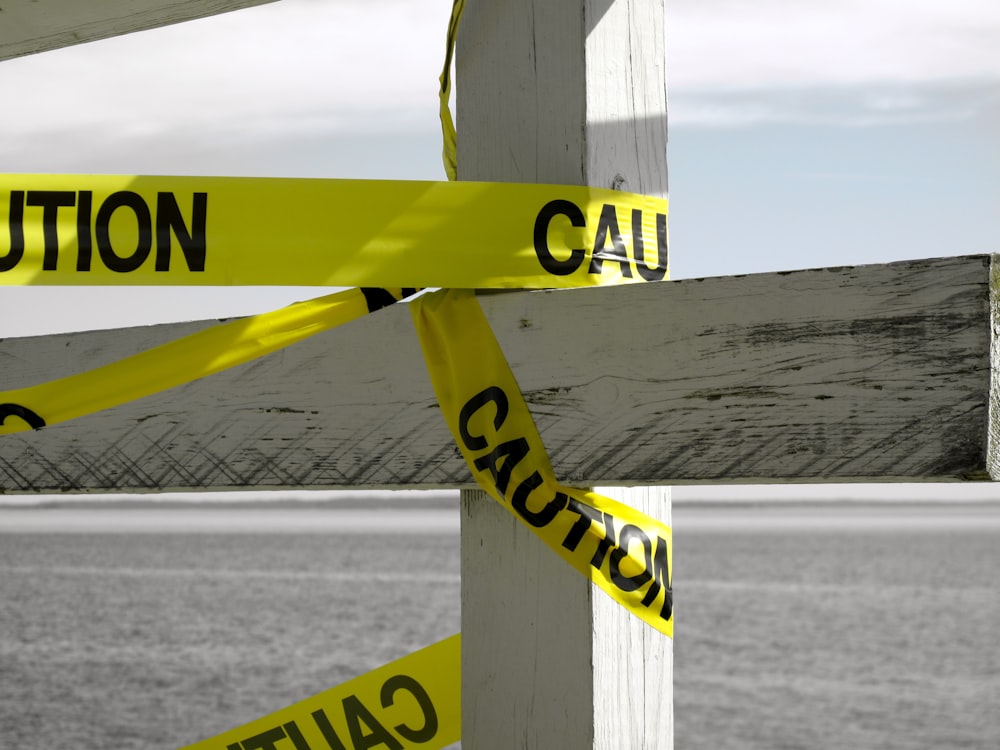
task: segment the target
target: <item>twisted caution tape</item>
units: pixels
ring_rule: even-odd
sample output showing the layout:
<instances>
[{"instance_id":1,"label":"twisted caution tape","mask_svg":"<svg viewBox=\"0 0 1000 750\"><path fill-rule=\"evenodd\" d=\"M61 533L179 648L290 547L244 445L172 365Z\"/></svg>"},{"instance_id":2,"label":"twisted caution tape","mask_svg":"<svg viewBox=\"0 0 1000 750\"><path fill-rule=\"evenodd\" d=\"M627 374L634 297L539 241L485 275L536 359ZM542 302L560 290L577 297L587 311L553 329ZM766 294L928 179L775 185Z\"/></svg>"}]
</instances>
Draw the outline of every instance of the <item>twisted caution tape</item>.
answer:
<instances>
[{"instance_id":1,"label":"twisted caution tape","mask_svg":"<svg viewBox=\"0 0 1000 750\"><path fill-rule=\"evenodd\" d=\"M22 189L10 190L6 219L9 244L0 246L0 284L343 284L375 290L400 279L396 291L380 293L393 300L420 285L451 287L551 287L655 281L667 276L666 201L592 188L481 183L426 183L351 181L24 175L15 177ZM40 428L140 398L248 361L372 311L371 299L356 292L326 297L209 330L92 371L37 386L0 393L0 434ZM186 189L191 196L186 203L177 197ZM320 208L328 201L332 207L326 215Z\"/></svg>"},{"instance_id":2,"label":"twisted caution tape","mask_svg":"<svg viewBox=\"0 0 1000 750\"><path fill-rule=\"evenodd\" d=\"M471 288L557 288L663 280L667 273L667 201L655 198L587 187L505 184L118 176L0 175L0 285L303 285L360 287L250 318L229 322L88 372L0 394L0 434L37 429L155 393L254 359L412 296L419 287L443 287L442 291L417 298L410 307L443 415L477 483L575 569L652 627L673 637L671 528L610 498L559 484L521 392ZM293 748L444 747L460 737L459 640L458 635L309 699L186 749L264 750ZM440 92L446 173L456 179L455 132L448 106L451 56L464 1L455 1L448 33L448 54Z\"/></svg>"},{"instance_id":3,"label":"twisted caution tape","mask_svg":"<svg viewBox=\"0 0 1000 750\"><path fill-rule=\"evenodd\" d=\"M489 325L471 291L452 288L416 300L411 309L433 385L446 422L478 484L534 532L563 559L641 619L671 638L673 634L672 578L672 528L607 497L559 484L522 394ZM466 0L454 0L448 27L445 64L440 78L439 105L443 139L443 160L449 180L457 180L456 133L449 106L451 61ZM641 213L633 212L633 254L638 274L645 281L658 281L666 277L667 255L666 203L656 217L657 269L645 266L642 233L635 231L642 221ZM627 255L613 208L603 207L593 253L604 252L604 243L610 233L614 256L620 259ZM567 271L576 263L583 263L583 250L575 249L565 261ZM570 211L571 207L562 203L549 203L551 211ZM633 278L629 268L620 263L623 280ZM578 215L571 219L575 227L583 221Z\"/></svg>"},{"instance_id":4,"label":"twisted caution tape","mask_svg":"<svg viewBox=\"0 0 1000 750\"><path fill-rule=\"evenodd\" d=\"M521 391L471 290L444 290L414 299L410 308L441 411L477 482L569 564L641 619L671 638L673 633L672 584L672 528L609 498L558 483ZM343 750L381 746L401 750L413 747L441 748L461 738L460 637L456 635L341 685L232 730L190 746L183 750L306 750L326 746ZM367 289L361 294L371 307L393 303L412 290L400 290L398 296Z\"/></svg>"},{"instance_id":5,"label":"twisted caution tape","mask_svg":"<svg viewBox=\"0 0 1000 750\"><path fill-rule=\"evenodd\" d=\"M306 750L324 748L335 750L363 750L371 748L437 750L460 740L461 731L460 636L455 635L309 698L211 738L187 746L182 750Z\"/></svg>"},{"instance_id":6,"label":"twisted caution tape","mask_svg":"<svg viewBox=\"0 0 1000 750\"><path fill-rule=\"evenodd\" d=\"M37 429L155 393L254 359L409 296L419 286L548 288L663 280L667 273L667 201L588 187L468 183L109 176L0 175L0 253L0 284L344 285L362 287L251 318L221 325L91 371L44 384L0 393L0 434ZM672 635L669 529L599 496L559 485L512 374L472 296L455 292L418 304L416 319L429 368L448 423L477 481L580 571L653 626ZM447 64L440 83L447 172L454 178L454 129L446 113L450 81ZM496 442L469 432L469 420L486 407L493 409ZM448 31L450 57L463 3L457 0ZM596 539L589 563L580 556L584 537ZM459 404L452 400L456 388L466 393ZM552 498L538 509L531 504L548 495Z\"/></svg>"},{"instance_id":7,"label":"twisted caution tape","mask_svg":"<svg viewBox=\"0 0 1000 750\"><path fill-rule=\"evenodd\" d=\"M625 505L595 493L561 485L555 478L549 459L515 378L471 290L445 290L415 299L410 305L430 375L444 418L478 484L534 532L563 559L642 620L672 638L672 559L671 528Z\"/></svg>"},{"instance_id":8,"label":"twisted caution tape","mask_svg":"<svg viewBox=\"0 0 1000 750\"><path fill-rule=\"evenodd\" d=\"M415 289L362 288L349 290L302 302L271 312L218 325L89 371L21 389L0 392L0 435L41 428L135 400L233 367L291 345L303 339L368 314L415 293Z\"/></svg>"}]
</instances>

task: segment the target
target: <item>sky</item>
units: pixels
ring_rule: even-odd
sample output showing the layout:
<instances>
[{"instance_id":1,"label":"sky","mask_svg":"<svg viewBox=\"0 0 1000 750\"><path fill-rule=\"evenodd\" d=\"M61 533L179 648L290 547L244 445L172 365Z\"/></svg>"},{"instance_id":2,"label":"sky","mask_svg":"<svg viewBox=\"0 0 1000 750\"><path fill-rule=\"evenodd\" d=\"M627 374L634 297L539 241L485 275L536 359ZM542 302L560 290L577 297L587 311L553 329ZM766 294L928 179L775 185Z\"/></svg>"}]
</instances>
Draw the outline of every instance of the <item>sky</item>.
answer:
<instances>
[{"instance_id":1,"label":"sky","mask_svg":"<svg viewBox=\"0 0 1000 750\"><path fill-rule=\"evenodd\" d=\"M1000 3L991 0L667 0L671 276L677 279L1000 251ZM283 0L277 3L149 31L0 62L0 101L8 103L0 122L0 172L114 173L417 179L443 180L436 96L451 0ZM247 314L317 294L313 289L114 289L4 288L0 294L0 337Z\"/></svg>"}]
</instances>

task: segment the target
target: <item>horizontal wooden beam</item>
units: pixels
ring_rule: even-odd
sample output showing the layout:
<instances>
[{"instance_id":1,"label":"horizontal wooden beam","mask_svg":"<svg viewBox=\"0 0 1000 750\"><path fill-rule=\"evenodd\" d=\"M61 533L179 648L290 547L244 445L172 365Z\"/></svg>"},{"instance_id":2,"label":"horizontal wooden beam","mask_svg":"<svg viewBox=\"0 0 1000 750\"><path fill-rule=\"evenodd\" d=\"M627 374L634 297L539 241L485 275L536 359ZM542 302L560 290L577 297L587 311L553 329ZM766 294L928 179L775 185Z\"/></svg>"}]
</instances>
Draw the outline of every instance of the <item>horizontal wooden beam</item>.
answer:
<instances>
[{"instance_id":1,"label":"horizontal wooden beam","mask_svg":"<svg viewBox=\"0 0 1000 750\"><path fill-rule=\"evenodd\" d=\"M0 6L0 60L7 59L171 24L270 2L275 0L44 0L5 0Z\"/></svg>"},{"instance_id":2,"label":"horizontal wooden beam","mask_svg":"<svg viewBox=\"0 0 1000 750\"><path fill-rule=\"evenodd\" d=\"M578 485L719 483L985 480L997 474L989 416L999 384L991 366L991 257L986 255L608 288L484 295L480 299L531 407L560 479ZM10 493L272 488L465 487L471 480L436 406L408 310L399 305L252 363L149 398L44 430L0 438L0 491ZM206 322L4 340L0 348L5 388L16 388L85 370L210 324Z\"/></svg>"}]
</instances>

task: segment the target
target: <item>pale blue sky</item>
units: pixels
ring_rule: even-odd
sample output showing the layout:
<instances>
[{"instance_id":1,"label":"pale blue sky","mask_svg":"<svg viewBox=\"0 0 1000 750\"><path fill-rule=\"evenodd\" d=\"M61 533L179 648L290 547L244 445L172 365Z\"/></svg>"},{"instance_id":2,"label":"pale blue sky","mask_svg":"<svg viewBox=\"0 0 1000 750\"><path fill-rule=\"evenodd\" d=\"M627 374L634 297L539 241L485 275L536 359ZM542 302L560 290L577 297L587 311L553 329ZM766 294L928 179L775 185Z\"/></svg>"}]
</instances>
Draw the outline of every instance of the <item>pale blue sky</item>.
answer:
<instances>
[{"instance_id":1,"label":"pale blue sky","mask_svg":"<svg viewBox=\"0 0 1000 750\"><path fill-rule=\"evenodd\" d=\"M985 0L667 0L671 266L674 279L1000 251L1000 2ZM0 123L0 171L442 179L435 93L451 0L285 1L190 23L0 63L0 100L8 103ZM113 290L8 288L0 294L0 337L249 313L312 294L312 290Z\"/></svg>"},{"instance_id":2,"label":"pale blue sky","mask_svg":"<svg viewBox=\"0 0 1000 750\"><path fill-rule=\"evenodd\" d=\"M985 0L667 0L671 264L673 278L863 263L1000 250L1000 3ZM0 63L0 100L20 103L0 119L0 170L8 172L85 172L442 179L435 93L451 0L285 1L152 31ZM6 289L0 297L0 336L250 312L310 294L310 290L150 290Z\"/></svg>"}]
</instances>

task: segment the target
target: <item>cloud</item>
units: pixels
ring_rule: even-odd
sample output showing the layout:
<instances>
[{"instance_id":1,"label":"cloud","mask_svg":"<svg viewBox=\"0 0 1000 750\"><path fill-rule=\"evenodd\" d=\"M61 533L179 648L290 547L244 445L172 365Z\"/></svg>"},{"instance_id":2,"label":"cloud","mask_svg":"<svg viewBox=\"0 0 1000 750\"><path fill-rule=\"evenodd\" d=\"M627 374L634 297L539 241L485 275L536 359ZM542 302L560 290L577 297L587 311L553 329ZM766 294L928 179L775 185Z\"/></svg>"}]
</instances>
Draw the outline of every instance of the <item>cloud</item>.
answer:
<instances>
[{"instance_id":1,"label":"cloud","mask_svg":"<svg viewBox=\"0 0 1000 750\"><path fill-rule=\"evenodd\" d=\"M685 90L672 96L670 107L671 124L676 127L729 128L771 124L832 125L851 127L963 121L982 116L995 117L1000 110L1000 86L978 82L891 83L856 85L825 85L760 88L713 88Z\"/></svg>"},{"instance_id":2,"label":"cloud","mask_svg":"<svg viewBox=\"0 0 1000 750\"><path fill-rule=\"evenodd\" d=\"M768 123L868 125L967 119L995 110L1000 86L1000 5L990 0L839 0L835 2L784 0L673 0L667 8L667 54L672 123L679 126L738 127Z\"/></svg>"},{"instance_id":3,"label":"cloud","mask_svg":"<svg viewBox=\"0 0 1000 750\"><path fill-rule=\"evenodd\" d=\"M285 1L1 63L0 100L7 103L0 124L0 158L21 162L51 157L55 149L63 149L62 164L72 159L73 150L102 154L145 150L182 141L196 152L243 138L250 149L261 143L315 138L319 134L433 134L438 127L436 91L451 0ZM667 55L672 123L682 126L740 126L769 122L867 124L974 116L994 103L1000 79L1000 4L993 0L670 0L667 5Z\"/></svg>"},{"instance_id":4,"label":"cloud","mask_svg":"<svg viewBox=\"0 0 1000 750\"><path fill-rule=\"evenodd\" d=\"M667 7L667 53L669 80L676 89L731 88L763 89L776 87L833 86L880 84L906 84L976 79L1000 81L1000 55L995 54L1000 40L1000 5L993 0L862 0L749 0L673 0Z\"/></svg>"},{"instance_id":5,"label":"cloud","mask_svg":"<svg viewBox=\"0 0 1000 750\"><path fill-rule=\"evenodd\" d=\"M432 129L436 120L435 95L450 7L449 0L374 0L370 2L287 1L3 62L0 99L19 104L7 109L0 133L6 135L16 128L55 131L70 123L76 128L112 128L123 136L148 135L181 127L226 133L236 127L263 132L297 133L330 130L362 132Z\"/></svg>"}]
</instances>

